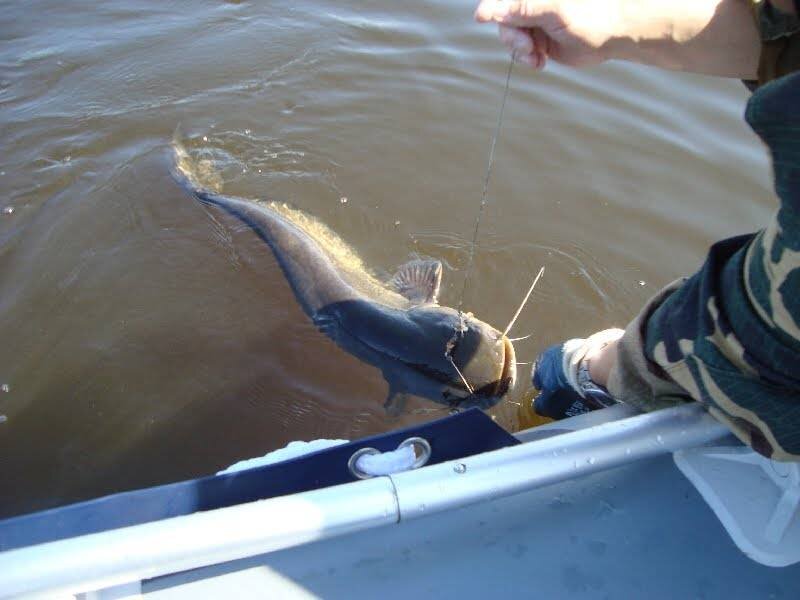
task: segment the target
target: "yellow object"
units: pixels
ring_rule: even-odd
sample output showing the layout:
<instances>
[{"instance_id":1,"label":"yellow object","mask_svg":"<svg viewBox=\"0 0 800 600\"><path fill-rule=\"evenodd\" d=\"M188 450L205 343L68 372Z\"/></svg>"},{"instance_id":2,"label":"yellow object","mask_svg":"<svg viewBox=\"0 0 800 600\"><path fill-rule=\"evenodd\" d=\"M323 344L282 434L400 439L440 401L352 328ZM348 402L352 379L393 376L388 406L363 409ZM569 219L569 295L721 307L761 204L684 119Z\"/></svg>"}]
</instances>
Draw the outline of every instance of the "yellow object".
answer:
<instances>
[{"instance_id":1,"label":"yellow object","mask_svg":"<svg viewBox=\"0 0 800 600\"><path fill-rule=\"evenodd\" d=\"M533 388L523 395L517 412L518 428L522 430L550 423L553 419L536 414L533 410L533 399L538 392Z\"/></svg>"}]
</instances>

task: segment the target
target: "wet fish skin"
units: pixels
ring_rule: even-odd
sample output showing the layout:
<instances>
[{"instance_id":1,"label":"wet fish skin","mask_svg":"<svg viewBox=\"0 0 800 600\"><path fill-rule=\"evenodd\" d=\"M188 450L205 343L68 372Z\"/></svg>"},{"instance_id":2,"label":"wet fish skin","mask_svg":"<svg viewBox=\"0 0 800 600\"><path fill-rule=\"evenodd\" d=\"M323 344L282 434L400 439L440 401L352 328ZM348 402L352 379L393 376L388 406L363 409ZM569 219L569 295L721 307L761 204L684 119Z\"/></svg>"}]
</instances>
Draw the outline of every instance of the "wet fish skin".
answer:
<instances>
[{"instance_id":1,"label":"wet fish skin","mask_svg":"<svg viewBox=\"0 0 800 600\"><path fill-rule=\"evenodd\" d=\"M453 407L466 408L472 406L488 408L497 403L515 385L516 365L513 344L497 329L471 315L436 303L442 270L439 261L413 261L401 267L393 282L402 294L378 282L356 261L355 267L331 249L331 236L314 235L298 212L275 203L265 203L223 195L202 187L195 176L191 158L180 145L174 144L172 173L175 180L200 202L219 208L248 225L271 249L303 310L322 332L351 354L381 370L389 386L386 409L398 413L406 394L417 395Z\"/></svg>"}]
</instances>

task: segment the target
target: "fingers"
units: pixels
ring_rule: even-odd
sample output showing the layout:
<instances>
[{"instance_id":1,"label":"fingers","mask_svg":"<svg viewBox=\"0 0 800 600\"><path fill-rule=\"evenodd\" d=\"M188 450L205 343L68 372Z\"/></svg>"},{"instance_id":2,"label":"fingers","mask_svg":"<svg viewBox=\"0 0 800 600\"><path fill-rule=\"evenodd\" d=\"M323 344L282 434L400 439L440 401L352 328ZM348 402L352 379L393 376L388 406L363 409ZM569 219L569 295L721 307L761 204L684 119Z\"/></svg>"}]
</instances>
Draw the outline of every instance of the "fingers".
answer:
<instances>
[{"instance_id":1,"label":"fingers","mask_svg":"<svg viewBox=\"0 0 800 600\"><path fill-rule=\"evenodd\" d=\"M474 15L479 22L496 22L500 27L501 37L516 59L540 70L549 59L573 66L583 66L600 63L607 59L602 49L604 44L619 34L617 22L624 17L617 2L565 2L561 0L481 0Z\"/></svg>"},{"instance_id":2,"label":"fingers","mask_svg":"<svg viewBox=\"0 0 800 600\"><path fill-rule=\"evenodd\" d=\"M550 54L550 37L546 34L544 30L538 27L535 27L530 30L534 45L536 51L546 56Z\"/></svg>"},{"instance_id":3,"label":"fingers","mask_svg":"<svg viewBox=\"0 0 800 600\"><path fill-rule=\"evenodd\" d=\"M550 3L545 1L525 0L481 0L475 12L475 19L479 22L496 22L511 26L524 27L533 27L541 24L541 20L547 11L552 12L552 7Z\"/></svg>"},{"instance_id":4,"label":"fingers","mask_svg":"<svg viewBox=\"0 0 800 600\"><path fill-rule=\"evenodd\" d=\"M552 4L547 0L481 0L475 12L475 18L480 22L498 22L501 41L507 46L515 59L528 65L535 69L541 69L545 66L550 50L550 39L546 32L547 28L553 28Z\"/></svg>"},{"instance_id":5,"label":"fingers","mask_svg":"<svg viewBox=\"0 0 800 600\"><path fill-rule=\"evenodd\" d=\"M505 10L505 2L498 2L495 0L481 0L478 4L478 8L475 9L475 20L481 23L486 23L497 20L500 16L500 12Z\"/></svg>"},{"instance_id":6,"label":"fingers","mask_svg":"<svg viewBox=\"0 0 800 600\"><path fill-rule=\"evenodd\" d=\"M538 27L534 27L531 31L531 35L534 43L534 49L539 63L534 67L541 70L545 65L547 59L550 55L551 45L550 40L551 38L546 34L544 30Z\"/></svg>"},{"instance_id":7,"label":"fingers","mask_svg":"<svg viewBox=\"0 0 800 600\"><path fill-rule=\"evenodd\" d=\"M511 4L517 5L517 11L519 2L513 1L506 2L502 0L481 0L475 12L475 19L480 22L498 21L509 14Z\"/></svg>"},{"instance_id":8,"label":"fingers","mask_svg":"<svg viewBox=\"0 0 800 600\"><path fill-rule=\"evenodd\" d=\"M507 46L511 53L519 57L532 54L534 51L534 42L533 38L528 30L502 25L498 25L500 41Z\"/></svg>"},{"instance_id":9,"label":"fingers","mask_svg":"<svg viewBox=\"0 0 800 600\"><path fill-rule=\"evenodd\" d=\"M538 28L528 29L499 25L499 37L509 50L515 60L526 64L535 69L542 69L547 61L548 39L545 33Z\"/></svg>"}]
</instances>

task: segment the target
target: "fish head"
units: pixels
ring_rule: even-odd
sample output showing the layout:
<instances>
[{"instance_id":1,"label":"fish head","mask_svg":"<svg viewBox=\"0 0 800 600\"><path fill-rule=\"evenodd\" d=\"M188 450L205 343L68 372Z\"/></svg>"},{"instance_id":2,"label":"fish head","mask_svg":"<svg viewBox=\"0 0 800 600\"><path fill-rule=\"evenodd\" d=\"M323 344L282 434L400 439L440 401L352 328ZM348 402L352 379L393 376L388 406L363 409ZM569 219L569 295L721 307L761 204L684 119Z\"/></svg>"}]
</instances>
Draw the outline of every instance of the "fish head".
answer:
<instances>
[{"instance_id":1,"label":"fish head","mask_svg":"<svg viewBox=\"0 0 800 600\"><path fill-rule=\"evenodd\" d=\"M516 359L513 344L503 333L470 313L464 313L445 306L428 305L412 309L410 315L421 327L429 338L426 343L436 353L434 366L442 383L441 389L442 401L459 408L477 406L484 409L496 405L513 387L516 380Z\"/></svg>"}]
</instances>

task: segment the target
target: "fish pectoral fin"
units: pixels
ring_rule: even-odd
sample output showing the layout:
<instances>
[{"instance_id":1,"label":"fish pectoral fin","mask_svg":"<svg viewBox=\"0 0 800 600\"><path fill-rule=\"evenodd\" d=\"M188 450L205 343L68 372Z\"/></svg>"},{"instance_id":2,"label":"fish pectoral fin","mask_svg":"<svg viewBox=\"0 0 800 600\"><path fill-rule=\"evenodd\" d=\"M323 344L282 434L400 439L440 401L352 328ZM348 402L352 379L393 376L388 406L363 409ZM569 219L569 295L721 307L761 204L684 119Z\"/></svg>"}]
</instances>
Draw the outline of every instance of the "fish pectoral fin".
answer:
<instances>
[{"instance_id":1,"label":"fish pectoral fin","mask_svg":"<svg viewBox=\"0 0 800 600\"><path fill-rule=\"evenodd\" d=\"M319 331L336 342L339 336L339 322L331 316L317 314L312 317L312 321Z\"/></svg>"},{"instance_id":2,"label":"fish pectoral fin","mask_svg":"<svg viewBox=\"0 0 800 600\"><path fill-rule=\"evenodd\" d=\"M397 292L414 304L437 303L442 276L442 263L437 260L430 260L416 259L401 266L392 279L392 284Z\"/></svg>"},{"instance_id":3,"label":"fish pectoral fin","mask_svg":"<svg viewBox=\"0 0 800 600\"><path fill-rule=\"evenodd\" d=\"M402 413L405 408L406 402L408 398L408 394L404 393L396 392L390 389L389 394L384 404L384 408L388 416L397 417Z\"/></svg>"}]
</instances>

